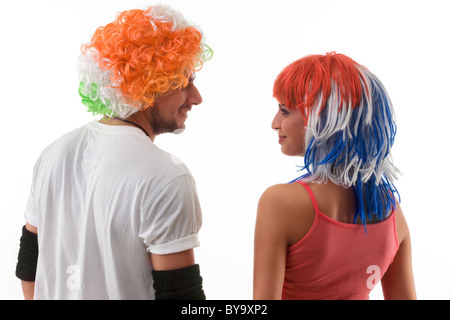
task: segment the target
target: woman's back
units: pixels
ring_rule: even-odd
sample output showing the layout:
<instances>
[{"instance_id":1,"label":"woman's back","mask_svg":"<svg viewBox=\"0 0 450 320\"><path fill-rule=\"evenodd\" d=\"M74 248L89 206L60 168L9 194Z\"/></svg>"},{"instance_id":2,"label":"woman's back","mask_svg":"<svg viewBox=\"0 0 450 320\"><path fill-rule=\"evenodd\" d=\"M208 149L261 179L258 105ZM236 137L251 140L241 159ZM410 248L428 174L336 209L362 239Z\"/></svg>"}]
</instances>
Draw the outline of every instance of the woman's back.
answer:
<instances>
[{"instance_id":1,"label":"woman's back","mask_svg":"<svg viewBox=\"0 0 450 320\"><path fill-rule=\"evenodd\" d=\"M310 198L314 213L314 220L308 232L297 242L288 247L287 252L284 282L282 295L282 299L368 299L370 292L382 277L393 260L398 248L397 236L395 224L395 213L390 214L388 218L381 222L366 225L353 223L354 207L354 198L352 189L346 189L330 183L326 184L312 184L311 189L306 183L300 182ZM303 229L299 228L300 234Z\"/></svg>"}]
</instances>

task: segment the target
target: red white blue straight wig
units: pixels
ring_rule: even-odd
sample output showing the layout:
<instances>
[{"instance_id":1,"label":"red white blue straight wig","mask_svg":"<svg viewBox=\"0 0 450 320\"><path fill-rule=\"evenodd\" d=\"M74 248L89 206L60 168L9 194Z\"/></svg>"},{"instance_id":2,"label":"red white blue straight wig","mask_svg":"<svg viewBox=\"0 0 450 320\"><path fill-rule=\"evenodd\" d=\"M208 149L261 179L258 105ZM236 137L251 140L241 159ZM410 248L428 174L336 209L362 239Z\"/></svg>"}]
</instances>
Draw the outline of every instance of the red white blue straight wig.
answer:
<instances>
[{"instance_id":1,"label":"red white blue straight wig","mask_svg":"<svg viewBox=\"0 0 450 320\"><path fill-rule=\"evenodd\" d=\"M395 194L399 195L392 181L397 178L398 170L393 164L391 152L396 132L395 116L391 101L384 87L374 74L345 55L332 52L325 55L311 55L296 61L285 68L276 79L273 92L276 99L290 109L299 108L305 120L305 144L306 148L302 170L308 171L296 180L325 183L329 180L336 184L354 188L357 206L354 220L366 224L367 221L383 220L395 207Z\"/></svg>"}]
</instances>

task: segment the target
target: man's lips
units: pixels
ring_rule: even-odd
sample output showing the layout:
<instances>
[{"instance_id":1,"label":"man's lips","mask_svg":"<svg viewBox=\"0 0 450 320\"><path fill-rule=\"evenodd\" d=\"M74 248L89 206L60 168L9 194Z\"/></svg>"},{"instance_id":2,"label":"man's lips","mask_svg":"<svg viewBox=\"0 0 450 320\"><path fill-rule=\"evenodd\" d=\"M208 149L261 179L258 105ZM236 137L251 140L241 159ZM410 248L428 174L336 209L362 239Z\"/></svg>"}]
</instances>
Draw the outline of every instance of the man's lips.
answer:
<instances>
[{"instance_id":1,"label":"man's lips","mask_svg":"<svg viewBox=\"0 0 450 320\"><path fill-rule=\"evenodd\" d=\"M279 143L281 144L286 138L286 136L279 136Z\"/></svg>"},{"instance_id":2,"label":"man's lips","mask_svg":"<svg viewBox=\"0 0 450 320\"><path fill-rule=\"evenodd\" d=\"M183 106L179 108L179 112L184 116L187 118L188 116L188 112L191 111L191 106Z\"/></svg>"}]
</instances>

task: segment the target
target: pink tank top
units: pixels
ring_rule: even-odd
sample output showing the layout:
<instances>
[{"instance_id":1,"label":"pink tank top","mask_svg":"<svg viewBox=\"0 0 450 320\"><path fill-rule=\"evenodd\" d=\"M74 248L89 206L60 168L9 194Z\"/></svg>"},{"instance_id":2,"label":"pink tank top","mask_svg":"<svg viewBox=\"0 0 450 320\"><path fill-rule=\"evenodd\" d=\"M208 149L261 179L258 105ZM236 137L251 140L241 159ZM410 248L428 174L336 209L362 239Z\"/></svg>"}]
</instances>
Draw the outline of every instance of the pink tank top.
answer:
<instances>
[{"instance_id":1,"label":"pink tank top","mask_svg":"<svg viewBox=\"0 0 450 320\"><path fill-rule=\"evenodd\" d=\"M332 300L357 299L368 299L370 292L383 276L393 260L398 248L398 243L395 222L395 211L387 218L381 222L366 225L367 233L364 225L343 223L332 219L320 211L313 192L307 184L297 181L304 186L310 197L315 210L315 220L308 233L297 243L288 247L285 274L282 297L285 300L315 299Z\"/></svg>"}]
</instances>

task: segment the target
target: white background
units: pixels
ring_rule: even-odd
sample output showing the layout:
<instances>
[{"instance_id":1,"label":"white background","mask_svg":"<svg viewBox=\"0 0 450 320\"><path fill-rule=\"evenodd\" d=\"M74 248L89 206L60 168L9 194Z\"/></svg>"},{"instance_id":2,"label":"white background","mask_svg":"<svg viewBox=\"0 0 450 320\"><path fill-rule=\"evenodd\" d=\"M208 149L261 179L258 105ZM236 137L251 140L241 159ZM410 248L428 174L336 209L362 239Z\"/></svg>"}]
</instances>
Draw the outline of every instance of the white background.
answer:
<instances>
[{"instance_id":1,"label":"white background","mask_svg":"<svg viewBox=\"0 0 450 320\"><path fill-rule=\"evenodd\" d=\"M196 84L203 96L203 104L193 109L187 122L187 129L181 136L163 135L156 138L155 143L182 159L189 167L195 177L203 210L204 222L200 235L201 245L195 252L204 280L204 289L209 299L252 299L253 235L257 202L262 192L272 184L287 182L298 176L296 165L301 165L303 159L285 157L280 152L276 133L269 127L278 105L271 95L274 78L286 65L306 55L334 51L346 54L367 67L381 79L390 94L397 115L398 133L393 153L395 164L404 172L396 184L402 197L402 207L410 227L413 243L413 261L418 299L449 299L449 227L448 148L450 108L448 96L450 67L448 44L450 31L448 1L426 0L331 1L241 0L216 1L198 0L161 1L184 13L186 18L202 27L208 44L214 49L215 55L197 75ZM14 275L18 246L33 165L43 148L64 133L93 120L79 100L76 62L81 44L87 41L98 26L111 22L117 12L134 8L143 8L153 3L129 0L65 0L17 1L7 0L0 3L1 62L0 193L0 299L22 299L20 283ZM379 284L370 298L383 299Z\"/></svg>"}]
</instances>

